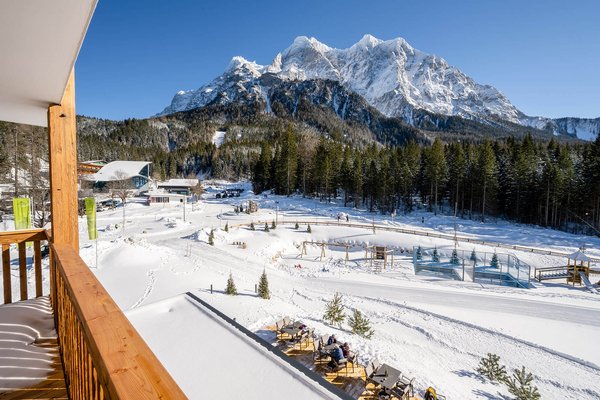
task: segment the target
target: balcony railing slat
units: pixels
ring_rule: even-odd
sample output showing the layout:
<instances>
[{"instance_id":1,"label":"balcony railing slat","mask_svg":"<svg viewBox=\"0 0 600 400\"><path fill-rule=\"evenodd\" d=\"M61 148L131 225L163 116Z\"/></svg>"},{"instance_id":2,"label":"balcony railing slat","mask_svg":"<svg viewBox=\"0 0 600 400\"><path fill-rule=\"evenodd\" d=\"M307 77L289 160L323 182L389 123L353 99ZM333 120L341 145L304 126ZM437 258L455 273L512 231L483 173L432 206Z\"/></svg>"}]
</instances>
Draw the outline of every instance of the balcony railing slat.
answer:
<instances>
[{"instance_id":1,"label":"balcony railing slat","mask_svg":"<svg viewBox=\"0 0 600 400\"><path fill-rule=\"evenodd\" d=\"M25 241L18 243L19 269L19 273L20 295L20 300L28 300L27 275L27 268L26 245Z\"/></svg>"},{"instance_id":2,"label":"balcony railing slat","mask_svg":"<svg viewBox=\"0 0 600 400\"><path fill-rule=\"evenodd\" d=\"M41 250L41 245L40 241L34 241L34 272L36 291L36 297L40 297L43 295L42 276Z\"/></svg>"},{"instance_id":3,"label":"balcony railing slat","mask_svg":"<svg viewBox=\"0 0 600 400\"><path fill-rule=\"evenodd\" d=\"M2 243L2 268L4 295L4 304L8 304L12 302L12 291L10 263L10 244Z\"/></svg>"}]
</instances>

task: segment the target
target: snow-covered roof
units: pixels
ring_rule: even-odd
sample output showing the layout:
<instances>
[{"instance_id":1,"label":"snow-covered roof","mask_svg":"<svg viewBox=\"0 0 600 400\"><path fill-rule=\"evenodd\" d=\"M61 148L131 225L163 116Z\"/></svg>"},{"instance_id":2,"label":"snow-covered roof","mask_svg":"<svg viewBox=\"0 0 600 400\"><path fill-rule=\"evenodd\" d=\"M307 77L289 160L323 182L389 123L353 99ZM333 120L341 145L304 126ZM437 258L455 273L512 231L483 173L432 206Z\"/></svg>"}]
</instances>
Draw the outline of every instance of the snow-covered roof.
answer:
<instances>
[{"instance_id":1,"label":"snow-covered roof","mask_svg":"<svg viewBox=\"0 0 600 400\"><path fill-rule=\"evenodd\" d=\"M61 103L65 88L81 46L88 26L94 12L97 0L56 0L48 1L28 0L0 1L0 52L2 59L0 78L0 120L42 126L47 126L47 110L49 105Z\"/></svg>"},{"instance_id":2,"label":"snow-covered roof","mask_svg":"<svg viewBox=\"0 0 600 400\"><path fill-rule=\"evenodd\" d=\"M572 260L579 261L591 261L591 259L580 250L577 251L569 255L568 258Z\"/></svg>"},{"instance_id":3,"label":"snow-covered roof","mask_svg":"<svg viewBox=\"0 0 600 400\"><path fill-rule=\"evenodd\" d=\"M197 186L199 182L198 179L170 179L167 181L157 183L158 187L193 187Z\"/></svg>"},{"instance_id":4,"label":"snow-covered roof","mask_svg":"<svg viewBox=\"0 0 600 400\"><path fill-rule=\"evenodd\" d=\"M338 397L295 369L248 337L204 306L185 295L180 295L175 297L135 309L126 313L130 321L184 392L191 398L243 398L249 400L268 399L304 400L309 399L340 399Z\"/></svg>"},{"instance_id":5,"label":"snow-covered roof","mask_svg":"<svg viewBox=\"0 0 600 400\"><path fill-rule=\"evenodd\" d=\"M82 176L82 179L93 181L100 181L104 182L122 180L131 178L135 176L139 176L142 169L151 163L146 161L114 161L104 165L97 173Z\"/></svg>"}]
</instances>

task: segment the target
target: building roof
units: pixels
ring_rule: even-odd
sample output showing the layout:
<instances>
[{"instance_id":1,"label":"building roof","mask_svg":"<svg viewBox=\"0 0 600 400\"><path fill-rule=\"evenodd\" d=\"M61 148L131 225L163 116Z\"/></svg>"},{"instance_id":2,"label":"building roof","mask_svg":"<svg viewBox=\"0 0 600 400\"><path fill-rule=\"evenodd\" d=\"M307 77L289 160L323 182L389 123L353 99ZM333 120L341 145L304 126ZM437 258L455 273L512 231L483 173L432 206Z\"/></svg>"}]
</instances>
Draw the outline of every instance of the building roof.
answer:
<instances>
[{"instance_id":1,"label":"building roof","mask_svg":"<svg viewBox=\"0 0 600 400\"><path fill-rule=\"evenodd\" d=\"M288 364L242 333L206 307L185 295L181 295L137 308L126 313L128 318L180 387L191 398L234 398L238 397L250 400L259 399L264 400L284 398L288 400L323 399L336 399L340 398Z\"/></svg>"},{"instance_id":2,"label":"building roof","mask_svg":"<svg viewBox=\"0 0 600 400\"><path fill-rule=\"evenodd\" d=\"M47 126L47 108L53 104L60 104L65 88L96 6L97 0L55 0L49 1L27 0L0 1L0 54L2 58L0 65L0 120L42 126Z\"/></svg>"},{"instance_id":3,"label":"building roof","mask_svg":"<svg viewBox=\"0 0 600 400\"><path fill-rule=\"evenodd\" d=\"M152 163L145 161L113 161L103 166L99 171L94 174L90 174L80 177L85 180L106 182L109 181L116 181L125 179L129 179L135 176L139 176L142 169Z\"/></svg>"},{"instance_id":4,"label":"building roof","mask_svg":"<svg viewBox=\"0 0 600 400\"><path fill-rule=\"evenodd\" d=\"M189 188L197 186L199 182L198 179L170 179L167 181L157 183L158 187L176 187Z\"/></svg>"},{"instance_id":5,"label":"building roof","mask_svg":"<svg viewBox=\"0 0 600 400\"><path fill-rule=\"evenodd\" d=\"M580 250L577 251L569 255L568 256L569 259L577 261L583 261L587 262L592 260Z\"/></svg>"}]
</instances>

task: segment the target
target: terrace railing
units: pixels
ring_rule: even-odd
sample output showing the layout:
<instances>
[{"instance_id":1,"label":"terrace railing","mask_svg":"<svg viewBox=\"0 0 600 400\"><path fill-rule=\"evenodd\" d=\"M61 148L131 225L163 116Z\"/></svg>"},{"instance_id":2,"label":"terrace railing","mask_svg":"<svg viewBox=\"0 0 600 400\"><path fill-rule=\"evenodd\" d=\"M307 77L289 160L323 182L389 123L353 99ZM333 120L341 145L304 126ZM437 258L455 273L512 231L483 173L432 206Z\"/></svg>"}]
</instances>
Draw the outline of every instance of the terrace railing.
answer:
<instances>
[{"instance_id":1,"label":"terrace railing","mask_svg":"<svg viewBox=\"0 0 600 400\"><path fill-rule=\"evenodd\" d=\"M110 399L187 399L185 395L81 258L70 246L50 244L50 294L69 399L95 400ZM12 301L11 282L11 245L18 247L20 295L22 301L28 298L27 285L27 273L26 242L33 242L33 269L36 297L44 295L42 283L42 243L51 241L43 229L0 233L3 254L2 261L5 304Z\"/></svg>"}]
</instances>

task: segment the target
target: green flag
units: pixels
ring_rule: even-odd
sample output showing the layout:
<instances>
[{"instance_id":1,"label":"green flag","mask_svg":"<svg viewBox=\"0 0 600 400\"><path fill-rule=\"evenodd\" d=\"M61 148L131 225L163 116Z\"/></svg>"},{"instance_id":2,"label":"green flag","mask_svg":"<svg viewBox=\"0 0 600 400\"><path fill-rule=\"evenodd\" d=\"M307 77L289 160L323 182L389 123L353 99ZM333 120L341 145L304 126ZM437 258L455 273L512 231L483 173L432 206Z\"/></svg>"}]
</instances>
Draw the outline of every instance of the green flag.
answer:
<instances>
[{"instance_id":1,"label":"green flag","mask_svg":"<svg viewBox=\"0 0 600 400\"><path fill-rule=\"evenodd\" d=\"M93 197L85 198L85 209L87 218L88 236L91 241L97 239L96 218L96 211L95 200Z\"/></svg>"},{"instance_id":2,"label":"green flag","mask_svg":"<svg viewBox=\"0 0 600 400\"><path fill-rule=\"evenodd\" d=\"M26 229L30 229L31 227L30 202L30 198L13 198L13 202L14 220L16 230Z\"/></svg>"}]
</instances>

